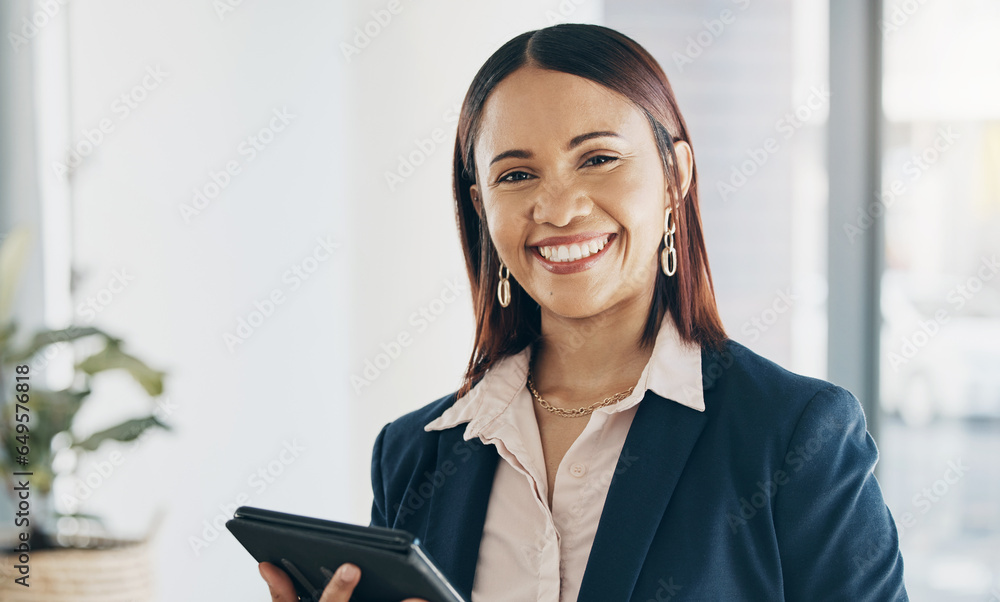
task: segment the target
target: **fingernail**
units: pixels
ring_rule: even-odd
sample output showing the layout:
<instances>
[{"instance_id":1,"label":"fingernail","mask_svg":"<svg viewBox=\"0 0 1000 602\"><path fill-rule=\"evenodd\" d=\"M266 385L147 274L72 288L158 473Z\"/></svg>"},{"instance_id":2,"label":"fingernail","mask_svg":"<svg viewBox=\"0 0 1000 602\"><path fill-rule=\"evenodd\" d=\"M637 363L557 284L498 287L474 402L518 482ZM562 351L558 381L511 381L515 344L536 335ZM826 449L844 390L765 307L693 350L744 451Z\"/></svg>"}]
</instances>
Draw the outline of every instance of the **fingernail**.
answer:
<instances>
[{"instance_id":1,"label":"fingernail","mask_svg":"<svg viewBox=\"0 0 1000 602\"><path fill-rule=\"evenodd\" d=\"M258 563L258 569L261 576L265 581L267 583L269 583L266 576L265 575L262 567L262 563Z\"/></svg>"},{"instance_id":2,"label":"fingernail","mask_svg":"<svg viewBox=\"0 0 1000 602\"><path fill-rule=\"evenodd\" d=\"M341 575L340 576L342 580L348 582L352 582L358 575L358 568L352 565L346 564L340 568Z\"/></svg>"}]
</instances>

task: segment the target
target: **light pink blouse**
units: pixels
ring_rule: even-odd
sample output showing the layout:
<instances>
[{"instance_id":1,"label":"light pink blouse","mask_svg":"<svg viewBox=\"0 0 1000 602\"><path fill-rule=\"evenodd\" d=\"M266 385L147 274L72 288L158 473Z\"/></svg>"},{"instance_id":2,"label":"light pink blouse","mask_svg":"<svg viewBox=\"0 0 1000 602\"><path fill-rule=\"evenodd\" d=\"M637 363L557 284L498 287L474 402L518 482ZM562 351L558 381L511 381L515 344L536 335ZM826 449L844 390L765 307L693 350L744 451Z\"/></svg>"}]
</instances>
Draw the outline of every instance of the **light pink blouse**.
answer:
<instances>
[{"instance_id":1,"label":"light pink blouse","mask_svg":"<svg viewBox=\"0 0 1000 602\"><path fill-rule=\"evenodd\" d=\"M631 456L623 446L635 412L647 389L671 401L649 400L654 403L678 403L704 412L700 347L683 344L669 315L662 322L651 357L630 396L617 403L594 411L586 427L561 460L555 480L551 511L547 503L547 478L538 428L532 405L534 401L525 384L531 348L504 359L494 366L470 392L458 400L441 415L426 425L424 431L443 430L468 421L464 436L465 441L477 436L486 444L495 444L500 457L489 501L472 592L472 602L574 602L577 598L610 483L620 459L623 470Z\"/></svg>"}]
</instances>

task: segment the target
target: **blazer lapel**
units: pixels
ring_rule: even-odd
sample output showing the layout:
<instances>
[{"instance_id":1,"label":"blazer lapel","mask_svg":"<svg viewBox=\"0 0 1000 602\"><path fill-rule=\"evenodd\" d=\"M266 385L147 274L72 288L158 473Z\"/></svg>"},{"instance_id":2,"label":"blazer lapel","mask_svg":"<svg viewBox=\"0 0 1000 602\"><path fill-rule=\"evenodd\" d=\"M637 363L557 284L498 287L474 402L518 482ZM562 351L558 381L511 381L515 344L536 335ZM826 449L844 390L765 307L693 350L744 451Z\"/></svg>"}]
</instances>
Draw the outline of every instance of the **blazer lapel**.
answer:
<instances>
[{"instance_id":1,"label":"blazer lapel","mask_svg":"<svg viewBox=\"0 0 1000 602\"><path fill-rule=\"evenodd\" d=\"M706 414L658 396L648 390L636 412L611 482L581 586L578 602L626 601L630 599L649 547L691 451L707 421Z\"/></svg>"},{"instance_id":2,"label":"blazer lapel","mask_svg":"<svg viewBox=\"0 0 1000 602\"><path fill-rule=\"evenodd\" d=\"M436 469L431 485L437 485L429 501L428 524L423 544L435 563L465 598L470 599L489 499L499 458L495 446L483 444L479 438L464 440L465 424L442 431L439 441Z\"/></svg>"}]
</instances>

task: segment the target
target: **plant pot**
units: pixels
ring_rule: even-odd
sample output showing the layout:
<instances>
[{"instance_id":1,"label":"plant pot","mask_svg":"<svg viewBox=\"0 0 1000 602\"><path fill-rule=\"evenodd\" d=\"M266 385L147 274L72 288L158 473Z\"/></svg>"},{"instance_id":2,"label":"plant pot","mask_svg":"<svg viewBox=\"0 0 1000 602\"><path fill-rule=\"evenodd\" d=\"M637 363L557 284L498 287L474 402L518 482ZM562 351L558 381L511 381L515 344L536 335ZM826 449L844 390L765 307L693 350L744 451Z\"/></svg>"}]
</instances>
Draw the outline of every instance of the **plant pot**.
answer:
<instances>
[{"instance_id":1,"label":"plant pot","mask_svg":"<svg viewBox=\"0 0 1000 602\"><path fill-rule=\"evenodd\" d=\"M14 580L22 576L14 566L19 563L17 554L6 552L0 557L0 600L12 602L150 602L154 600L154 577L151 547L148 539L143 541L102 540L101 547L66 547L31 551L28 563L30 588L19 585Z\"/></svg>"}]
</instances>

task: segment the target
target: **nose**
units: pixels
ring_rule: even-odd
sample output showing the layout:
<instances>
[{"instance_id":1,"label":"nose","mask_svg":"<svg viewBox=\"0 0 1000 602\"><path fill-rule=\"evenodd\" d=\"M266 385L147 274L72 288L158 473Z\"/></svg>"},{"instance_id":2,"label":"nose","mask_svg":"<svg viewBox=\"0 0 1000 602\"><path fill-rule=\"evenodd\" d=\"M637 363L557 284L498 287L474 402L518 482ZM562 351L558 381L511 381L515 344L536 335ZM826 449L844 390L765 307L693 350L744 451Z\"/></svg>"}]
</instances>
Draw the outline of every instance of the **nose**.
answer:
<instances>
[{"instance_id":1,"label":"nose","mask_svg":"<svg viewBox=\"0 0 1000 602\"><path fill-rule=\"evenodd\" d=\"M540 186L534 202L533 213L533 220L539 224L548 223L560 228L569 224L575 219L590 215L593 207L593 203L586 189L570 181L558 181L549 179Z\"/></svg>"}]
</instances>

